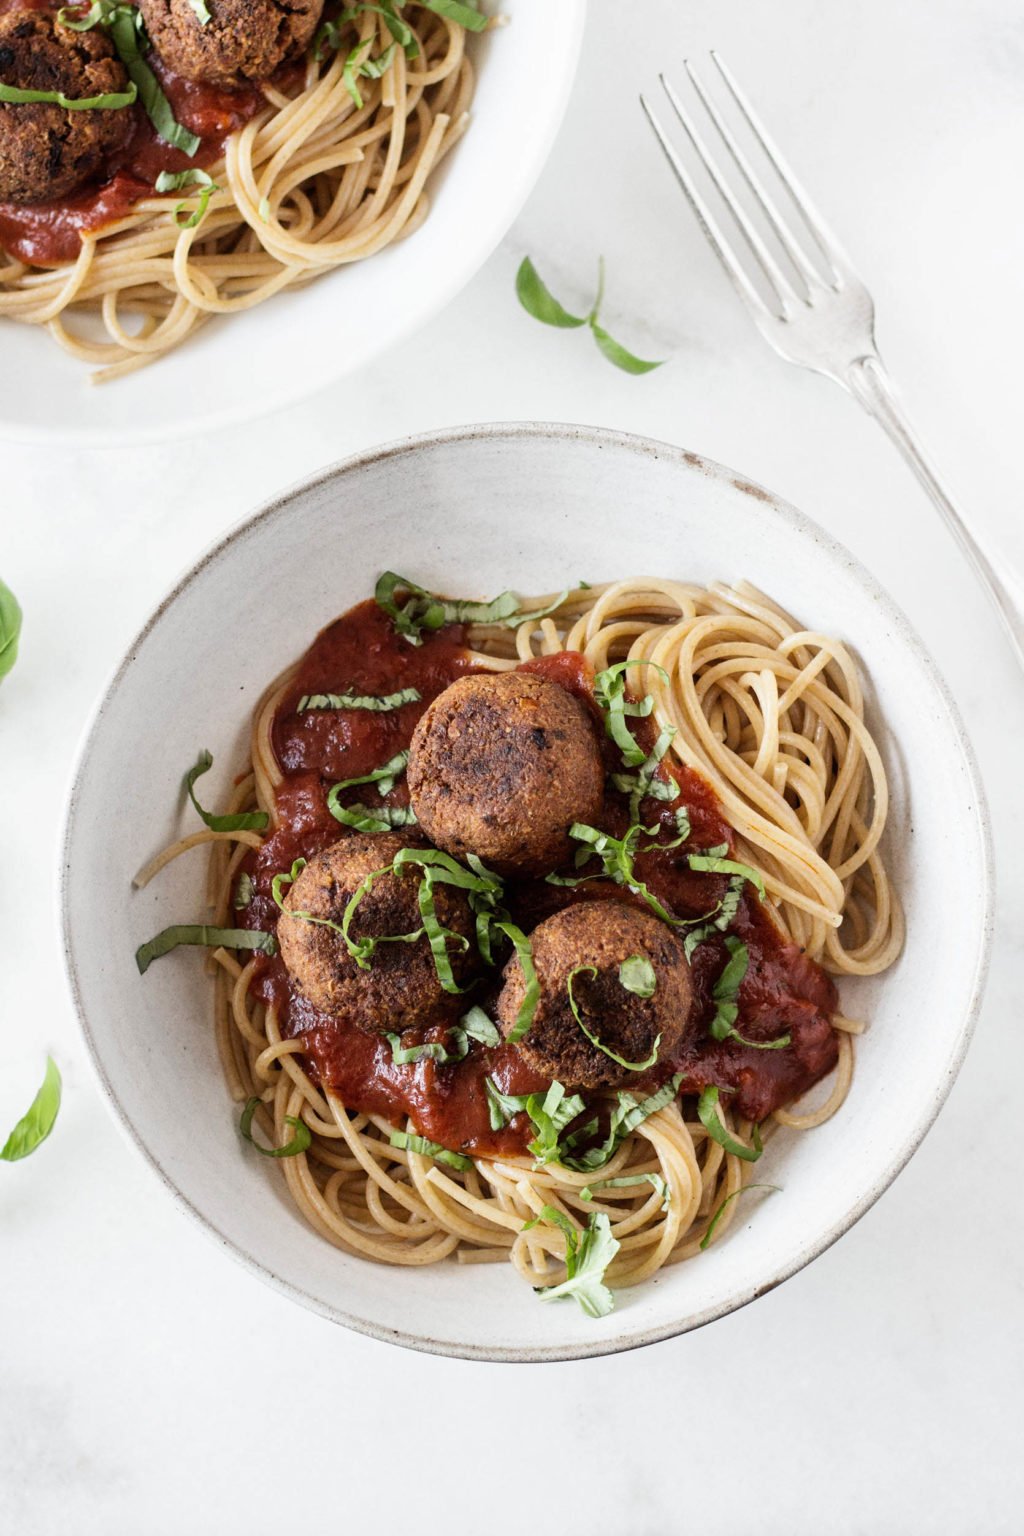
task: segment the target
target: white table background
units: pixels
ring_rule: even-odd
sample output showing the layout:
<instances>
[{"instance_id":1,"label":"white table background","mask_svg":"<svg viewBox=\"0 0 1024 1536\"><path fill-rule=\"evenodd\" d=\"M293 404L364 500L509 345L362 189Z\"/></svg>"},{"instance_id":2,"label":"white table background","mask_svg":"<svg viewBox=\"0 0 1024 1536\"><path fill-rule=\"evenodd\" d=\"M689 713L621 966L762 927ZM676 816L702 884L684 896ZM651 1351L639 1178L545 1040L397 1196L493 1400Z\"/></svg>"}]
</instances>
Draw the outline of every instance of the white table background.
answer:
<instances>
[{"instance_id":1,"label":"white table background","mask_svg":"<svg viewBox=\"0 0 1024 1536\"><path fill-rule=\"evenodd\" d=\"M928 439L993 550L1020 561L1022 389L1017 358L1024 322L1020 149L1024 127L1024 18L1015 0L632 0L593 0L581 71L558 147L523 215L483 272L441 318L369 371L274 419L189 443L119 452L0 446L0 569L26 610L22 658L0 691L0 1016L4 1033L0 1128L24 1110L50 1049L64 1069L65 1103L52 1140L32 1159L0 1170L0 1501L4 1528L24 1535L335 1531L656 1533L753 1525L765 1533L1000 1533L1021 1531L1022 1241L1019 970L1022 958L1021 777L1024 690L997 628L931 509L878 429L834 385L787 367L757 338L673 186L636 107L636 90L708 45L724 52L844 239L877 298L882 349ZM461 422L528 418L602 424L663 437L734 466L795 502L849 545L910 613L958 696L981 760L993 812L1001 888L996 952L986 1004L964 1071L934 1131L894 1188L837 1246L781 1289L700 1333L611 1360L519 1369L420 1357L344 1333L259 1285L181 1218L122 1140L94 1088L61 974L53 902L55 834L75 745L94 699L129 639L180 571L216 536L272 493L330 461L383 440ZM543 330L520 312L513 295L514 270L527 251L566 301L586 302L598 252L608 259L607 327L643 355L672 357L670 366L639 380L611 369L583 335ZM957 943L956 869L950 869L949 926L934 943ZM111 411L131 411L131 384L110 391Z\"/></svg>"}]
</instances>

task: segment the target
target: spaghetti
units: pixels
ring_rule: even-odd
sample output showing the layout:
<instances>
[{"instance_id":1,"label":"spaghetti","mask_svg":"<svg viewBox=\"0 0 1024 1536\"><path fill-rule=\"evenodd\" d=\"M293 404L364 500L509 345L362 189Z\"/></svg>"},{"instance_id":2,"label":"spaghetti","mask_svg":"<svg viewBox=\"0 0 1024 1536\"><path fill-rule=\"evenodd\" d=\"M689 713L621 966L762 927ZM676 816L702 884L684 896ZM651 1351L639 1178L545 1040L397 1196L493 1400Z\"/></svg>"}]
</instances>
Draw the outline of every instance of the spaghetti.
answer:
<instances>
[{"instance_id":1,"label":"spaghetti","mask_svg":"<svg viewBox=\"0 0 1024 1536\"><path fill-rule=\"evenodd\" d=\"M136 184L133 201L107 209L102 188L96 206L107 220L98 229L82 224L78 257L52 265L35 263L9 239L9 254L0 253L0 316L44 327L68 353L95 368L94 382L116 378L154 361L177 346L214 315L231 315L258 305L279 292L303 286L325 271L365 259L414 231L428 214L428 180L466 129L475 80L461 24L410 0L403 13L418 53L395 46L386 20L375 7L360 6L336 27L336 45L321 64L312 49L295 84L292 71L263 85L255 114L225 140L223 157L205 168L214 185L186 191L187 206L202 215L195 224L175 214L183 195L159 196ZM352 50L359 58L388 60L378 78L352 78ZM20 210L8 209L0 227L11 223Z\"/></svg>"},{"instance_id":2,"label":"spaghetti","mask_svg":"<svg viewBox=\"0 0 1024 1536\"><path fill-rule=\"evenodd\" d=\"M800 625L748 583L707 587L643 577L524 603L523 611L555 605L545 617L458 630L449 651L466 670L492 671L573 663L593 674L620 660L651 663L642 672L654 701L652 729L675 728L665 762L683 793L701 789L733 832L731 852L763 877L771 941L787 967L842 977L878 974L897 958L904 938L901 910L887 877L880 845L888 808L885 767L866 723L858 670L844 645ZM310 1133L309 1148L280 1162L300 1215L323 1237L347 1253L395 1265L508 1261L535 1288L556 1285L565 1274L567 1234L603 1216L617 1248L606 1277L613 1286L632 1285L720 1240L734 1219L763 1134L817 1125L839 1110L850 1085L859 1023L833 1011L835 1071L820 1103L779 1105L760 1127L731 1110L725 1087L712 1130L688 1079L676 1097L677 1077L653 1112L632 1114L632 1127L604 1161L589 1168L532 1158L516 1145L454 1159L458 1168L417 1147L423 1126L408 1118L409 1145L394 1145L394 1116L348 1105L319 1058L311 1068L312 1036L288 1021L279 994L260 988L261 956L247 960L221 947L214 952L216 1031L227 1081L236 1101L258 1098L257 1120L277 1148L290 1141L287 1121L301 1120ZM265 848L286 829L289 785L275 728L303 677L300 663L274 682L254 713L251 756L226 812L260 808L270 817ZM171 856L201 841L213 841L209 894L215 925L229 922L240 876L251 863L258 833L208 831L178 843L142 872L143 883ZM751 1051L750 1061L789 1053Z\"/></svg>"}]
</instances>

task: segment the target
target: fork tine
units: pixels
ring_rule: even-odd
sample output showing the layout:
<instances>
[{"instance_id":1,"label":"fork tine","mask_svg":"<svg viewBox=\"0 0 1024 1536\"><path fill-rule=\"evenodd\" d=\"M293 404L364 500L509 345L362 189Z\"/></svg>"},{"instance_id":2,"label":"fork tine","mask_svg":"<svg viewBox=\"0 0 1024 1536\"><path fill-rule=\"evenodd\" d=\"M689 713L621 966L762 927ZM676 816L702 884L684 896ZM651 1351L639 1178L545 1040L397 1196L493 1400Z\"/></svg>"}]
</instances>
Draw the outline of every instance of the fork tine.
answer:
<instances>
[{"instance_id":1,"label":"fork tine","mask_svg":"<svg viewBox=\"0 0 1024 1536\"><path fill-rule=\"evenodd\" d=\"M788 319L790 313L787 301L801 302L800 297L765 246L756 229L738 203L716 166L713 158L669 80L662 74L659 78L667 97L707 173L726 205L752 253L760 263L764 273L775 293L782 315Z\"/></svg>"},{"instance_id":2,"label":"fork tine","mask_svg":"<svg viewBox=\"0 0 1024 1536\"><path fill-rule=\"evenodd\" d=\"M853 269L841 244L819 213L759 119L731 71L716 51L710 49L710 55L732 96L779 178L788 191L816 244L837 278L843 275L853 275Z\"/></svg>"},{"instance_id":3,"label":"fork tine","mask_svg":"<svg viewBox=\"0 0 1024 1536\"><path fill-rule=\"evenodd\" d=\"M747 185L763 212L781 247L806 284L808 300L812 291L821 281L821 276L808 259L800 245L793 239L769 196L755 174L747 157L696 72L689 59L684 59L684 67L699 98ZM712 57L721 70L721 63L712 52Z\"/></svg>"},{"instance_id":4,"label":"fork tine","mask_svg":"<svg viewBox=\"0 0 1024 1536\"><path fill-rule=\"evenodd\" d=\"M708 240L741 298L757 319L770 315L770 311L736 259L707 204L698 191L690 175L644 95L638 98L653 131L691 206L696 217Z\"/></svg>"}]
</instances>

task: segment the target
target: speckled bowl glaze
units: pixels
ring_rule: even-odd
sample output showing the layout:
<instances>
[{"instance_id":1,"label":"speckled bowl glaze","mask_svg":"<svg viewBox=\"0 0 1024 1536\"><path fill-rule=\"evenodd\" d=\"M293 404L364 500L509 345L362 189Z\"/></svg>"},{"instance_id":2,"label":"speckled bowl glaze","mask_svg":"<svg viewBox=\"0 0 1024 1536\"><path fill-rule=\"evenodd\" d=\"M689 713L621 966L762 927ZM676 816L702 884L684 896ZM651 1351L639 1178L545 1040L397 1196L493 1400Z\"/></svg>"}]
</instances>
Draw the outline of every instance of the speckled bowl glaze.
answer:
<instances>
[{"instance_id":1,"label":"speckled bowl glaze","mask_svg":"<svg viewBox=\"0 0 1024 1536\"><path fill-rule=\"evenodd\" d=\"M219 543L174 589L127 652L89 727L71 790L63 852L62 909L69 981L104 1094L127 1134L178 1204L252 1271L322 1315L383 1340L444 1354L509 1361L539 1361L610 1353L665 1338L727 1314L783 1281L835 1241L876 1200L908 1160L938 1112L960 1065L980 1001L989 947L992 889L990 842L982 790L961 721L939 675L903 616L857 561L809 520L733 472L671 446L581 427L519 425L466 428L388 446L346 461L277 499ZM596 1322L568 1303L543 1306L505 1266L389 1269L347 1257L316 1237L292 1208L278 1173L240 1144L213 1041L209 979L195 953L180 951L139 978L132 959L136 944L172 921L191 921L200 912L206 863L201 853L180 859L142 893L130 889L134 869L180 830L180 775L204 744L216 754L211 804L244 753L251 709L269 678L303 650L318 628L370 592L379 569L394 564L430 588L486 596L510 585L528 593L633 573L753 580L808 624L847 638L867 673L870 718L886 757L893 797L887 854L907 911L908 939L901 961L884 977L843 984L844 1010L870 1019L847 1104L836 1118L814 1132L774 1137L758 1174L786 1192L743 1213L720 1246L619 1297L615 1312ZM946 869L958 870L957 943L947 943Z\"/></svg>"}]
</instances>

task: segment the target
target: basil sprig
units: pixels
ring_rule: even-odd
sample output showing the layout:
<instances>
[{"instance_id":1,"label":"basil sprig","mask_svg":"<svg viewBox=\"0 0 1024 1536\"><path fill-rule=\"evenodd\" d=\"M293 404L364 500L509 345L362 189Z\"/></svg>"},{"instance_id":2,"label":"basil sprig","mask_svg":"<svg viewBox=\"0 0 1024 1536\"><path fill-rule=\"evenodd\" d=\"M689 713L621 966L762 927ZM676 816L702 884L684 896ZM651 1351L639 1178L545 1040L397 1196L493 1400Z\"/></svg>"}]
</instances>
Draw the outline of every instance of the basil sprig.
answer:
<instances>
[{"instance_id":1,"label":"basil sprig","mask_svg":"<svg viewBox=\"0 0 1024 1536\"><path fill-rule=\"evenodd\" d=\"M396 632L413 645L422 645L424 631L433 632L450 623L459 623L515 627L520 623L545 617L560 607L568 595L568 589L563 590L549 605L531 612L522 611L518 596L512 591L503 592L489 602L449 599L430 592L395 572L387 571L380 576L375 586L375 602L392 620ZM400 591L409 595L401 606L395 598Z\"/></svg>"},{"instance_id":2,"label":"basil sprig","mask_svg":"<svg viewBox=\"0 0 1024 1536\"><path fill-rule=\"evenodd\" d=\"M241 1136L263 1155L275 1158L282 1158L295 1156L306 1151L311 1144L312 1136L308 1126L301 1119L290 1116L284 1116L284 1123L293 1129L294 1135L286 1144L278 1148L265 1147L255 1140L251 1130L252 1121L256 1111L262 1102L257 1095L248 1099L240 1117L239 1128Z\"/></svg>"},{"instance_id":3,"label":"basil sprig","mask_svg":"<svg viewBox=\"0 0 1024 1536\"><path fill-rule=\"evenodd\" d=\"M755 1161L761 1156L763 1149L758 1126L753 1126L752 1147L732 1136L723 1123L718 1112L719 1088L715 1085L708 1085L701 1094L697 1106L698 1117L712 1139L723 1147L725 1151L746 1161Z\"/></svg>"},{"instance_id":4,"label":"basil sprig","mask_svg":"<svg viewBox=\"0 0 1024 1536\"><path fill-rule=\"evenodd\" d=\"M391 712L411 703L419 702L422 696L416 688L408 687L384 696L360 695L350 693L340 694L318 694L302 696L296 707L296 713L325 710L364 710L374 712Z\"/></svg>"},{"instance_id":5,"label":"basil sprig","mask_svg":"<svg viewBox=\"0 0 1024 1536\"><path fill-rule=\"evenodd\" d=\"M270 956L276 953L277 947L274 935L256 930L222 928L209 925L174 925L165 929L137 949L135 957L139 973L144 974L154 959L164 956L178 947L187 946L212 947L260 952Z\"/></svg>"},{"instance_id":6,"label":"basil sprig","mask_svg":"<svg viewBox=\"0 0 1024 1536\"><path fill-rule=\"evenodd\" d=\"M580 1011L573 989L573 982L579 974L588 974L595 979L598 974L597 968L589 965L575 967L567 979L567 992L572 1013L577 1024L590 1043L603 1054L627 1071L640 1072L650 1069L657 1061L661 1037L659 1033L647 1058L639 1062L629 1062L607 1046L588 1027Z\"/></svg>"},{"instance_id":7,"label":"basil sprig","mask_svg":"<svg viewBox=\"0 0 1024 1536\"><path fill-rule=\"evenodd\" d=\"M604 294L605 274L603 257L599 257L597 294L593 306L586 316L578 316L567 311L544 284L528 255L523 260L516 275L516 293L522 307L535 319L543 323L561 328L589 327L596 344L606 359L625 372L636 375L647 373L661 366L663 361L649 361L641 359L617 342L600 323L599 316Z\"/></svg>"},{"instance_id":8,"label":"basil sprig","mask_svg":"<svg viewBox=\"0 0 1024 1536\"><path fill-rule=\"evenodd\" d=\"M192 158L200 147L201 139L177 122L170 104L155 75L143 56L151 46L141 13L134 5L123 4L116 0L95 0L84 15L78 7L66 7L57 12L57 20L60 25L75 31L85 31L99 25L108 31L116 51L127 72L139 99L155 130L163 140Z\"/></svg>"},{"instance_id":9,"label":"basil sprig","mask_svg":"<svg viewBox=\"0 0 1024 1536\"><path fill-rule=\"evenodd\" d=\"M19 641L22 625L22 610L12 591L0 579L0 678L4 677L13 667L17 658Z\"/></svg>"},{"instance_id":10,"label":"basil sprig","mask_svg":"<svg viewBox=\"0 0 1024 1536\"><path fill-rule=\"evenodd\" d=\"M604 1274L621 1246L612 1234L608 1215L594 1212L581 1233L564 1213L546 1204L538 1216L524 1225L522 1231L527 1231L544 1221L558 1227L565 1235L566 1251L565 1256L566 1278L561 1284L536 1289L541 1300L549 1301L573 1297L587 1315L596 1318L606 1316L614 1308L614 1297L604 1282Z\"/></svg>"},{"instance_id":11,"label":"basil sprig","mask_svg":"<svg viewBox=\"0 0 1024 1536\"><path fill-rule=\"evenodd\" d=\"M699 1246L701 1250L706 1250L712 1239L713 1235L729 1203L749 1191L758 1190L773 1192L781 1192L781 1187L772 1184L755 1182L743 1186L725 1197L715 1211L701 1240Z\"/></svg>"},{"instance_id":12,"label":"basil sprig","mask_svg":"<svg viewBox=\"0 0 1024 1536\"><path fill-rule=\"evenodd\" d=\"M173 217L179 228L186 229L197 227L205 216L212 193L222 189L207 172L198 168L190 168L178 173L160 171L153 187L157 193L179 190L191 186L201 188L195 209L189 210L187 200L178 203L173 211Z\"/></svg>"},{"instance_id":13,"label":"basil sprig","mask_svg":"<svg viewBox=\"0 0 1024 1536\"><path fill-rule=\"evenodd\" d=\"M112 92L84 98L69 98L62 91L19 88L0 82L0 102L12 104L29 104L38 103L55 104L68 111L107 110L119 110L133 105L138 95L136 84L130 80L128 90L121 92Z\"/></svg>"},{"instance_id":14,"label":"basil sprig","mask_svg":"<svg viewBox=\"0 0 1024 1536\"><path fill-rule=\"evenodd\" d=\"M199 803L194 792L195 781L211 769L214 761L208 750L204 748L200 753L196 763L187 773L184 780L186 792L196 812L207 827L217 832L231 832L241 830L263 830L269 825L268 813L259 811L220 815L208 812Z\"/></svg>"},{"instance_id":15,"label":"basil sprig","mask_svg":"<svg viewBox=\"0 0 1024 1536\"><path fill-rule=\"evenodd\" d=\"M734 1039L741 1044L758 1050L775 1050L789 1047L792 1037L787 1033L771 1041L754 1041L741 1034L735 1027L739 1009L738 1000L739 988L748 970L749 956L748 947L733 935L724 939L729 958L713 988L712 999L716 1005L716 1012L710 1026L710 1032L713 1038L719 1041Z\"/></svg>"},{"instance_id":16,"label":"basil sprig","mask_svg":"<svg viewBox=\"0 0 1024 1536\"><path fill-rule=\"evenodd\" d=\"M34 1152L51 1133L61 1104L62 1086L61 1074L52 1058L48 1056L43 1082L25 1115L17 1122L0 1151L0 1160L11 1162L20 1160Z\"/></svg>"},{"instance_id":17,"label":"basil sprig","mask_svg":"<svg viewBox=\"0 0 1024 1536\"><path fill-rule=\"evenodd\" d=\"M460 1171L467 1171L473 1167L472 1158L445 1148L441 1145L417 1134L398 1130L390 1132L390 1145L395 1148L412 1151Z\"/></svg>"}]
</instances>

